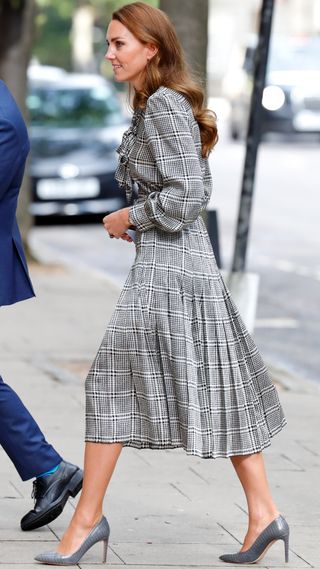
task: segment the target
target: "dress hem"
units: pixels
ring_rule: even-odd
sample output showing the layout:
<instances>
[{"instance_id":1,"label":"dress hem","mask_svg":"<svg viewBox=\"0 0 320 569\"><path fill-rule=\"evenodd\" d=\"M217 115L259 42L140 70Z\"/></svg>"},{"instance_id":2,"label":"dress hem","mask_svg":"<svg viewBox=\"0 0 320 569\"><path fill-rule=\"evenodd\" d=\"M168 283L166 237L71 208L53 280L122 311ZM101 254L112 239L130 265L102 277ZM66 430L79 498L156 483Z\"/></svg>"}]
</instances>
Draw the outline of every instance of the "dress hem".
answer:
<instances>
[{"instance_id":1,"label":"dress hem","mask_svg":"<svg viewBox=\"0 0 320 569\"><path fill-rule=\"evenodd\" d=\"M187 455L195 456L199 458L209 459L224 458L229 458L233 456L243 456L260 453L271 445L271 439L285 427L287 423L285 417L279 426L279 427L269 434L270 439L263 444L253 449L249 449L215 453L201 453L194 450L191 450L185 447L182 442L175 444L162 444L151 442L144 442L133 440L124 440L116 439L108 440L104 437L95 437L85 436L85 442L95 443L110 444L121 443L126 447L131 447L140 450L148 449L153 450L171 450L181 448L185 451Z\"/></svg>"}]
</instances>

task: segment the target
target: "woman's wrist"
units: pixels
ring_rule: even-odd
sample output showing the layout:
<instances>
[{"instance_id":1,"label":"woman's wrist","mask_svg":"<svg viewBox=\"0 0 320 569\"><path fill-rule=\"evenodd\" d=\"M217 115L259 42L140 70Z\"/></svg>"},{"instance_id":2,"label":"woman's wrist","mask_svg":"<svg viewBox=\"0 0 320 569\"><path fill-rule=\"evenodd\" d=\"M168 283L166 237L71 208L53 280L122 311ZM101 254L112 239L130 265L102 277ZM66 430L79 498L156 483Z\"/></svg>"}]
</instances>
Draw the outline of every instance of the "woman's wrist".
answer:
<instances>
[{"instance_id":1,"label":"woman's wrist","mask_svg":"<svg viewBox=\"0 0 320 569\"><path fill-rule=\"evenodd\" d=\"M129 208L127 207L121 210L122 219L126 226L126 229L128 229L130 225L129 214Z\"/></svg>"}]
</instances>

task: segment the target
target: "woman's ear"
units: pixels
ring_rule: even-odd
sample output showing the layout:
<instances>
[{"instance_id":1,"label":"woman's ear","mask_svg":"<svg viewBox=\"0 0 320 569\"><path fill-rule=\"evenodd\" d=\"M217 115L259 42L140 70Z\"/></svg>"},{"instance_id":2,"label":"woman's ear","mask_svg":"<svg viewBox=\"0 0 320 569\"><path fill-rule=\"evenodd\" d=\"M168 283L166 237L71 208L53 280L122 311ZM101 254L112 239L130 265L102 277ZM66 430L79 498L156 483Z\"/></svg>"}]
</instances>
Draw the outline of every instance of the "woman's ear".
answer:
<instances>
[{"instance_id":1,"label":"woman's ear","mask_svg":"<svg viewBox=\"0 0 320 569\"><path fill-rule=\"evenodd\" d=\"M158 47L154 44L150 44L152 43L148 44L147 45L147 58L149 61L155 56L158 51Z\"/></svg>"}]
</instances>

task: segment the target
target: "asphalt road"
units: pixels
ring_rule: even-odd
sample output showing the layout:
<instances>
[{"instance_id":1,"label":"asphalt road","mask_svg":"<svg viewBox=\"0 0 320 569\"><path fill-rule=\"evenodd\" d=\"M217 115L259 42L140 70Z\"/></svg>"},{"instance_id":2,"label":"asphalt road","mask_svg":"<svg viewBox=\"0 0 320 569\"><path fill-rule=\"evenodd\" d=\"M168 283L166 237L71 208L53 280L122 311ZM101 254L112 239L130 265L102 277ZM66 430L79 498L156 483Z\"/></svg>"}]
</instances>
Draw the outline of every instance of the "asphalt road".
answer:
<instances>
[{"instance_id":1,"label":"asphalt road","mask_svg":"<svg viewBox=\"0 0 320 569\"><path fill-rule=\"evenodd\" d=\"M303 139L287 141L273 137L261 144L256 175L255 195L246 270L260 274L259 298L255 334L255 338L268 363L291 374L320 382L320 321L319 317L320 293L319 168L319 144L317 140ZM100 224L42 227L36 227L31 233L31 244L43 258L49 259L87 268L100 274L107 275L119 285L123 283L134 257L134 245L108 238ZM231 142L227 136L225 123L222 119L220 142L212 156L211 163L214 181L214 188L211 206L217 208L218 216L223 268L229 270L231 261L244 156L244 144Z\"/></svg>"}]
</instances>

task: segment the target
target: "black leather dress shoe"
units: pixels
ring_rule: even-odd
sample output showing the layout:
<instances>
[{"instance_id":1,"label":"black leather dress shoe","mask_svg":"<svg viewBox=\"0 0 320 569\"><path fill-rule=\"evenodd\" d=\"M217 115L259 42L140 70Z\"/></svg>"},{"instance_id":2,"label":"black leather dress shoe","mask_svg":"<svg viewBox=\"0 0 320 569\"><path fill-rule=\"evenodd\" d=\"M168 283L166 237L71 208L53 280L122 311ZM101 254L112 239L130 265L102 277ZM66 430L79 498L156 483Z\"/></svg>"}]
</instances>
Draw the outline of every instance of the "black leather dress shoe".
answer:
<instances>
[{"instance_id":1,"label":"black leather dress shoe","mask_svg":"<svg viewBox=\"0 0 320 569\"><path fill-rule=\"evenodd\" d=\"M33 482L33 496L35 500L34 509L28 512L21 520L21 530L28 531L41 527L49 523L55 519L61 514L69 496L75 497L82 488L83 472L80 468L68 462L62 461L57 471L50 475L38 478Z\"/></svg>"}]
</instances>

